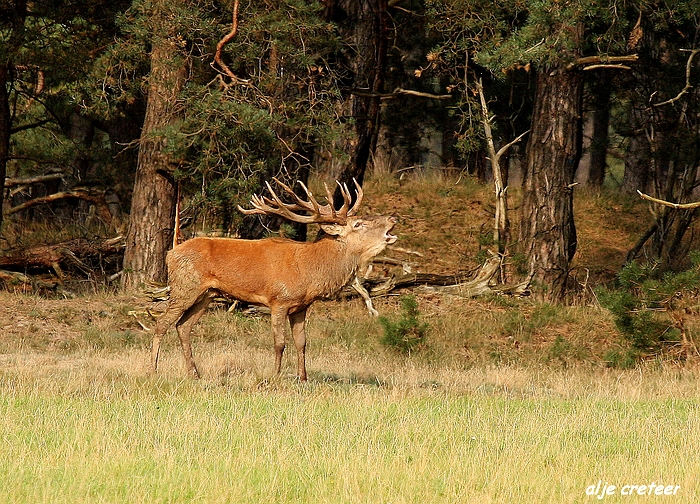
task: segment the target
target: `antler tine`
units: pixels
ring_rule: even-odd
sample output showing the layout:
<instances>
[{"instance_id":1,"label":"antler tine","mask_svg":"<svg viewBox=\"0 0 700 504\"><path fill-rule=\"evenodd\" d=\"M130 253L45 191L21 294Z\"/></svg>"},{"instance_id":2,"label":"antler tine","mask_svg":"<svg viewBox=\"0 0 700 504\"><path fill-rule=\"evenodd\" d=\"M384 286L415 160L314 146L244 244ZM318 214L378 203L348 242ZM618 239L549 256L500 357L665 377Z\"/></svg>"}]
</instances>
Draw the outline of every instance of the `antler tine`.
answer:
<instances>
[{"instance_id":1,"label":"antler tine","mask_svg":"<svg viewBox=\"0 0 700 504\"><path fill-rule=\"evenodd\" d=\"M351 198L351 197L346 184L342 184L338 181L336 181L336 185L337 184L343 197L343 206L337 211L347 219Z\"/></svg>"},{"instance_id":2,"label":"antler tine","mask_svg":"<svg viewBox=\"0 0 700 504\"><path fill-rule=\"evenodd\" d=\"M345 224L347 217L347 211L349 196L345 187L344 196L346 202L338 213L333 206L330 192L326 185L326 192L329 203L325 205L320 205L306 185L299 180L299 183L310 201L304 201L287 185L273 177L273 181L277 184L294 199L294 203L284 203L273 189L269 182L264 182L271 197L254 194L251 198L252 209L244 209L239 205L238 210L247 215L258 214L278 215L292 221L302 223L338 223ZM309 211L312 215L301 215L293 211Z\"/></svg>"},{"instance_id":3,"label":"antler tine","mask_svg":"<svg viewBox=\"0 0 700 504\"><path fill-rule=\"evenodd\" d=\"M259 214L276 215L283 217L292 221L303 223L311 223L315 222L314 217L298 215L292 212L289 205L285 205L276 194L268 182L266 182L267 188L271 195L272 199L267 197L254 194L251 198L251 203L254 209L245 209L238 205L238 210L247 215Z\"/></svg>"},{"instance_id":4,"label":"antler tine","mask_svg":"<svg viewBox=\"0 0 700 504\"><path fill-rule=\"evenodd\" d=\"M283 208L288 209L287 207L281 200L274 191L268 181L265 182L265 183L268 190L275 204L277 204L280 209ZM275 179L274 180L279 184L279 183L280 182ZM280 184L285 188L284 184ZM263 198L266 199L268 198Z\"/></svg>"},{"instance_id":5,"label":"antler tine","mask_svg":"<svg viewBox=\"0 0 700 504\"><path fill-rule=\"evenodd\" d=\"M302 200L296 195L291 187L282 182L278 178L273 178L273 181L283 188L287 193L293 197L296 203L294 204L284 204L284 206L290 209L307 209ZM269 183L268 186L269 189Z\"/></svg>"},{"instance_id":6,"label":"antler tine","mask_svg":"<svg viewBox=\"0 0 700 504\"><path fill-rule=\"evenodd\" d=\"M332 193L325 182L323 183L326 195L326 201L328 202L327 206L329 207L329 210L333 218L337 218L337 212L335 209L333 202L333 197Z\"/></svg>"},{"instance_id":7,"label":"antler tine","mask_svg":"<svg viewBox=\"0 0 700 504\"><path fill-rule=\"evenodd\" d=\"M302 207L307 207L305 208L312 211L318 215L322 215L323 211L311 192L303 182L300 180L297 182L299 183L309 199L309 202L305 202L302 200L295 194L294 195L295 198ZM310 202L312 209L308 208Z\"/></svg>"},{"instance_id":8,"label":"antler tine","mask_svg":"<svg viewBox=\"0 0 700 504\"><path fill-rule=\"evenodd\" d=\"M353 181L355 185L356 189L356 199L355 203L346 215L350 216L354 216L358 211L363 199L364 194L362 189L357 181L353 176ZM346 189L347 191L347 186Z\"/></svg>"}]
</instances>

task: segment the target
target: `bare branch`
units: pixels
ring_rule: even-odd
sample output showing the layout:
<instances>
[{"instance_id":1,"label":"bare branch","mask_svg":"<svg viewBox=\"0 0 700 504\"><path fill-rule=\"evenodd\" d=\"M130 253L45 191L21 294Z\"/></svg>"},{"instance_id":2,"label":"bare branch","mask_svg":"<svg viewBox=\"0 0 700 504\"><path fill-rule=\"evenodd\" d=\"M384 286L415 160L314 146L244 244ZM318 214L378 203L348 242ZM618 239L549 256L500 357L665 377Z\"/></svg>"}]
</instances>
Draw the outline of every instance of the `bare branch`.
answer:
<instances>
[{"instance_id":1,"label":"bare branch","mask_svg":"<svg viewBox=\"0 0 700 504\"><path fill-rule=\"evenodd\" d=\"M10 215L26 209L40 204L49 203L63 199L81 199L93 203L96 207L100 216L106 224L111 224L113 220L104 196L104 192L80 188L76 188L72 190L60 192L30 200L6 210L6 214Z\"/></svg>"},{"instance_id":2,"label":"bare branch","mask_svg":"<svg viewBox=\"0 0 700 504\"><path fill-rule=\"evenodd\" d=\"M506 144L502 146L496 154L499 159L509 148L520 141L524 136L530 132L530 129L528 129Z\"/></svg>"},{"instance_id":3,"label":"bare branch","mask_svg":"<svg viewBox=\"0 0 700 504\"><path fill-rule=\"evenodd\" d=\"M248 82L248 80L237 77L223 61L221 55L223 47L235 37L238 31L238 22L239 0L234 0L232 19L232 27L229 33L226 35L218 42L214 58L214 62L218 64L226 75L231 78L234 83L243 83Z\"/></svg>"},{"instance_id":4,"label":"bare branch","mask_svg":"<svg viewBox=\"0 0 700 504\"><path fill-rule=\"evenodd\" d=\"M381 93L363 89L346 89L344 91L357 96L370 97L376 97L384 99L393 99L400 95L405 95L442 100L449 99L454 96L450 94L436 94L400 88L396 88L392 93Z\"/></svg>"},{"instance_id":5,"label":"bare branch","mask_svg":"<svg viewBox=\"0 0 700 504\"><path fill-rule=\"evenodd\" d=\"M677 209L693 209L700 208L700 202L686 203L683 204L670 202L652 197L641 192L642 191L637 190L637 191L641 198L652 202Z\"/></svg>"},{"instance_id":6,"label":"bare branch","mask_svg":"<svg viewBox=\"0 0 700 504\"><path fill-rule=\"evenodd\" d=\"M690 83L691 72L693 57L700 52L700 49L695 49L691 50L680 50L686 52L690 52L690 55L687 61L686 66L686 70L685 74L686 78L686 82L684 88L680 91L676 97L670 99L660 103L654 104L652 105L657 107L666 105L671 104L677 101L693 87Z\"/></svg>"},{"instance_id":7,"label":"bare branch","mask_svg":"<svg viewBox=\"0 0 700 504\"><path fill-rule=\"evenodd\" d=\"M572 70L579 66L584 67L591 65L613 65L623 63L629 63L638 61L639 58L637 54L631 54L633 55L615 56L600 55L592 56L582 57L569 64L566 68L568 70Z\"/></svg>"},{"instance_id":8,"label":"bare branch","mask_svg":"<svg viewBox=\"0 0 700 504\"><path fill-rule=\"evenodd\" d=\"M24 186L32 184L61 179L65 178L67 175L63 173L52 173L54 174L41 175L33 177L23 178L17 178L7 177L5 180L5 187L20 186Z\"/></svg>"},{"instance_id":9,"label":"bare branch","mask_svg":"<svg viewBox=\"0 0 700 504\"><path fill-rule=\"evenodd\" d=\"M590 65L583 68L584 71L606 68L607 69L612 69L631 70L630 66L619 64L593 64L595 65Z\"/></svg>"},{"instance_id":10,"label":"bare branch","mask_svg":"<svg viewBox=\"0 0 700 504\"><path fill-rule=\"evenodd\" d=\"M52 122L53 119L45 119L32 123L24 124L11 129L11 133L14 134L23 131L36 128L44 125L48 123Z\"/></svg>"},{"instance_id":11,"label":"bare branch","mask_svg":"<svg viewBox=\"0 0 700 504\"><path fill-rule=\"evenodd\" d=\"M441 100L453 98L451 94L442 94L438 95L430 93L404 89L400 88L396 88L394 91L394 94L404 95L408 95L421 97Z\"/></svg>"}]
</instances>

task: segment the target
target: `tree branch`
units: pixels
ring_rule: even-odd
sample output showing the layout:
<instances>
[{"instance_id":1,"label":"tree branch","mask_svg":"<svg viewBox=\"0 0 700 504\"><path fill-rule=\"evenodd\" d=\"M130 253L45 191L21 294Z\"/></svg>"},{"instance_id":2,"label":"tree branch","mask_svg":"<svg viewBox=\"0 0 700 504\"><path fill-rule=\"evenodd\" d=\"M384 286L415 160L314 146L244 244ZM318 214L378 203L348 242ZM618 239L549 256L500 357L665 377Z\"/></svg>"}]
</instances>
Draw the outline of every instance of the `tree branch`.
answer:
<instances>
[{"instance_id":1,"label":"tree branch","mask_svg":"<svg viewBox=\"0 0 700 504\"><path fill-rule=\"evenodd\" d=\"M53 180L64 179L67 175L63 173L52 173L54 174L41 175L32 177L24 178L17 178L7 177L5 180L5 187L20 186L28 185L36 183L44 182Z\"/></svg>"},{"instance_id":2,"label":"tree branch","mask_svg":"<svg viewBox=\"0 0 700 504\"><path fill-rule=\"evenodd\" d=\"M113 223L113 219L108 206L105 200L104 193L105 192L79 188L75 189L56 193L42 197L32 199L21 204L8 209L5 213L11 215L18 212L37 205L56 201L69 198L80 199L93 203L96 207L102 220L109 225Z\"/></svg>"},{"instance_id":3,"label":"tree branch","mask_svg":"<svg viewBox=\"0 0 700 504\"><path fill-rule=\"evenodd\" d=\"M637 190L637 191L641 198L652 202L677 209L693 209L700 208L700 202L686 203L683 204L670 202L652 197L641 192L642 191Z\"/></svg>"},{"instance_id":4,"label":"tree branch","mask_svg":"<svg viewBox=\"0 0 700 504\"><path fill-rule=\"evenodd\" d=\"M628 62L636 62L639 58L637 54L631 54L633 55L615 56L599 55L583 57L577 59L566 67L567 70L572 70L580 66L585 67L588 65L613 65Z\"/></svg>"},{"instance_id":5,"label":"tree branch","mask_svg":"<svg viewBox=\"0 0 700 504\"><path fill-rule=\"evenodd\" d=\"M23 131L39 127L52 121L54 119L43 119L45 120L38 121L34 123L25 124L11 129L11 133L14 134Z\"/></svg>"},{"instance_id":6,"label":"tree branch","mask_svg":"<svg viewBox=\"0 0 700 504\"><path fill-rule=\"evenodd\" d=\"M345 89L344 91L357 96L370 97L376 97L384 99L393 99L400 95L404 95L415 96L425 98L443 100L452 98L454 96L450 94L435 94L413 90L410 90L401 88L397 88L391 93L381 93L362 89L358 89Z\"/></svg>"},{"instance_id":7,"label":"tree branch","mask_svg":"<svg viewBox=\"0 0 700 504\"><path fill-rule=\"evenodd\" d=\"M502 146L496 154L499 159L509 148L520 141L524 136L530 132L530 129L528 129L506 144Z\"/></svg>"},{"instance_id":8,"label":"tree branch","mask_svg":"<svg viewBox=\"0 0 700 504\"><path fill-rule=\"evenodd\" d=\"M243 83L248 82L248 80L237 77L223 61L221 55L223 47L235 37L238 31L238 22L239 0L234 0L232 19L232 27L229 33L222 38L217 44L214 58L214 62L218 64L226 75L231 78L234 83ZM214 66L213 62L211 66Z\"/></svg>"},{"instance_id":9,"label":"tree branch","mask_svg":"<svg viewBox=\"0 0 700 504\"><path fill-rule=\"evenodd\" d=\"M592 64L594 65L585 66L582 70L586 71L605 68L608 69L612 69L631 70L630 66L619 64Z\"/></svg>"},{"instance_id":10,"label":"tree branch","mask_svg":"<svg viewBox=\"0 0 700 504\"><path fill-rule=\"evenodd\" d=\"M673 103L681 98L685 94L693 87L690 83L691 71L692 65L692 61L695 56L700 50L700 49L687 50L681 49L681 51L690 52L690 55L686 64L686 70L685 74L686 78L686 82L684 88L680 91L676 97L670 99L660 103L654 104L652 105L656 107L662 106Z\"/></svg>"}]
</instances>

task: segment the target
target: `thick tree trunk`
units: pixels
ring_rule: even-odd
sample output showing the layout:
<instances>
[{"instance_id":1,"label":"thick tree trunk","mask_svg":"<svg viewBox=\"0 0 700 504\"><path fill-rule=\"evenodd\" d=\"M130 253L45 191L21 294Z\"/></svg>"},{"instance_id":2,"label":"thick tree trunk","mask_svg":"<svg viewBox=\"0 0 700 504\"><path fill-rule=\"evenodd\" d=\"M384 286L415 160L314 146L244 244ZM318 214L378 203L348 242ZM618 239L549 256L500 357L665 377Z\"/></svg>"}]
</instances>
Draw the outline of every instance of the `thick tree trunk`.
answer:
<instances>
[{"instance_id":1,"label":"thick tree trunk","mask_svg":"<svg viewBox=\"0 0 700 504\"><path fill-rule=\"evenodd\" d=\"M625 157L625 162L624 175L621 187L621 191L628 194L636 194L637 189L643 192L649 192L650 168L652 163L651 156L651 149L644 125L642 125L639 111L633 110L631 114L631 124L632 136L629 138L627 151Z\"/></svg>"},{"instance_id":2,"label":"thick tree trunk","mask_svg":"<svg viewBox=\"0 0 700 504\"><path fill-rule=\"evenodd\" d=\"M8 91L13 65L12 58L17 50L21 46L25 33L25 23L27 15L27 0L17 0L11 4L10 8L3 7L3 14L11 16L11 30L8 38L3 37L5 46L2 51L0 63L0 226L2 226L4 201L6 172L10 154L10 140L12 132L12 114L10 106L10 95Z\"/></svg>"},{"instance_id":3,"label":"thick tree trunk","mask_svg":"<svg viewBox=\"0 0 700 504\"><path fill-rule=\"evenodd\" d=\"M354 124L355 138L351 146L351 158L349 164L338 177L341 182L347 183L348 187L353 187L352 178L362 184L367 166L376 145L379 131L380 105L379 93L383 92L385 71L388 47L388 25L387 0L336 0L329 3L326 16L337 23L346 40L351 40L356 50L350 57L353 74L352 91L350 98L350 109ZM334 195L335 205L341 205L344 199L338 188Z\"/></svg>"},{"instance_id":4,"label":"thick tree trunk","mask_svg":"<svg viewBox=\"0 0 700 504\"><path fill-rule=\"evenodd\" d=\"M578 70L567 70L562 66L544 69L538 73L532 125L527 148L527 164L523 187L523 197L520 232L520 241L528 261L528 266L534 292L541 297L554 301L562 300L565 295L570 262L576 250L577 242L573 214L573 184L575 172L581 155L582 75Z\"/></svg>"},{"instance_id":5,"label":"thick tree trunk","mask_svg":"<svg viewBox=\"0 0 700 504\"><path fill-rule=\"evenodd\" d=\"M167 142L164 130L176 123L180 116L178 97L187 77L186 59L174 40L158 38L153 43L151 54L151 65L146 115L141 135L137 170L132 198L124 261L123 287L132 287L147 282L165 282L166 278L165 256L172 245L175 210L176 184L172 176L173 163L166 152Z\"/></svg>"}]
</instances>

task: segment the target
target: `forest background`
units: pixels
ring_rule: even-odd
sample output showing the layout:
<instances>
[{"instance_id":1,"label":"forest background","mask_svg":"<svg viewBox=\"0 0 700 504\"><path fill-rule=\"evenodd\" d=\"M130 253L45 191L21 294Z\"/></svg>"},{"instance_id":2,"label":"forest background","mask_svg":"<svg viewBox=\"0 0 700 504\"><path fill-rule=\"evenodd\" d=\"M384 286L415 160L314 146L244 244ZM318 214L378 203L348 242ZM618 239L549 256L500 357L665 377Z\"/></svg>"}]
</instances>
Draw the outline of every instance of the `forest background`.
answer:
<instances>
[{"instance_id":1,"label":"forest background","mask_svg":"<svg viewBox=\"0 0 700 504\"><path fill-rule=\"evenodd\" d=\"M2 7L0 70L0 174L2 200L4 265L9 269L51 268L60 277L66 267L81 269L80 253L117 257L100 265L103 278L127 288L166 280L164 256L172 245L176 213L185 236L202 231L252 238L273 232L306 240L306 228L244 217L234 209L275 176L282 181L363 180L373 167L400 178L409 171L447 171L468 176L495 189L493 221L478 236L483 262L491 254L501 261L494 280L549 302L574 301L581 292L581 282L570 274L578 243L573 202L577 191L612 189L631 196L638 190L670 202L692 202L700 169L698 38L700 3L693 1L488 2L455 0L200 2L140 2L5 2ZM640 307L669 308L668 298L649 300L656 287L642 286L668 271L693 270L693 208L675 209L652 205L653 218L628 250L618 282L635 297L610 301L623 318ZM27 229L35 225L74 230L82 241L42 249L30 246ZM516 187L517 205L509 206L508 187Z\"/></svg>"}]
</instances>

